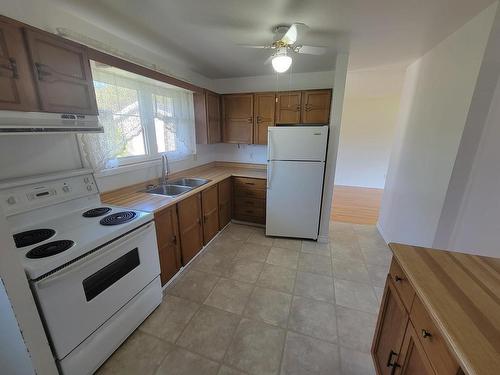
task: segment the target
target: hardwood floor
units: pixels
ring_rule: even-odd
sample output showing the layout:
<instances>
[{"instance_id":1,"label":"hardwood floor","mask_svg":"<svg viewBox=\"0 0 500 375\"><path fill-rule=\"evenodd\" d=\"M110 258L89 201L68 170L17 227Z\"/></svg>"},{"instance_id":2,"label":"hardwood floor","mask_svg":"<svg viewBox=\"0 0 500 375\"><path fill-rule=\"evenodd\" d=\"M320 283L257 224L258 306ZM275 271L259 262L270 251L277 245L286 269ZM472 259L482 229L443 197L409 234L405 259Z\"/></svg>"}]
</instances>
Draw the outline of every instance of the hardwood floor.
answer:
<instances>
[{"instance_id":1,"label":"hardwood floor","mask_svg":"<svg viewBox=\"0 0 500 375\"><path fill-rule=\"evenodd\" d=\"M379 212L383 189L382 189L335 185L334 189L333 204L331 218L334 221L345 222L357 224L376 224Z\"/></svg>"}]
</instances>

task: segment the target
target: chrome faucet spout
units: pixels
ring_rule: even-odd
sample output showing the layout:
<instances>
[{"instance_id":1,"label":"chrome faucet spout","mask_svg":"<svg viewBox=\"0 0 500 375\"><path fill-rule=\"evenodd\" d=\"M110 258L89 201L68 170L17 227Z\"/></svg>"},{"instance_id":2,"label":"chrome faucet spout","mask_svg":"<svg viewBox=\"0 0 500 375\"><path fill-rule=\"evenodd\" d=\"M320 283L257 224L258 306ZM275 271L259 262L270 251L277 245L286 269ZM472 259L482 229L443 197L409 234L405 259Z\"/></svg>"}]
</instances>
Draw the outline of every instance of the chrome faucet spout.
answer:
<instances>
[{"instance_id":1,"label":"chrome faucet spout","mask_svg":"<svg viewBox=\"0 0 500 375\"><path fill-rule=\"evenodd\" d=\"M167 184L168 178L170 171L168 158L166 154L162 154L161 156L162 166L162 170L160 178L160 184L165 185Z\"/></svg>"}]
</instances>

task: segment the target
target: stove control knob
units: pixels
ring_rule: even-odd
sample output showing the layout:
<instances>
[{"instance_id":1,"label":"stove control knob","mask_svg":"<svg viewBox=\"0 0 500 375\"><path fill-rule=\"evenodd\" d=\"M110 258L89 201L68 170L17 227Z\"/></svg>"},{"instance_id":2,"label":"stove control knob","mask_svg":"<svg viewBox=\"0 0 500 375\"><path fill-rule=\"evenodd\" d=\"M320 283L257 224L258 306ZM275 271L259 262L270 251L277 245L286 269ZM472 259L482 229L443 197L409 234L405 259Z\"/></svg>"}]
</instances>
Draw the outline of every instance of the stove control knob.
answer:
<instances>
[{"instance_id":1,"label":"stove control knob","mask_svg":"<svg viewBox=\"0 0 500 375\"><path fill-rule=\"evenodd\" d=\"M89 178L87 177L84 178L84 183L88 184L89 182Z\"/></svg>"},{"instance_id":2,"label":"stove control knob","mask_svg":"<svg viewBox=\"0 0 500 375\"><path fill-rule=\"evenodd\" d=\"M7 203L10 205L12 205L18 202L16 201L15 197L12 196L7 199Z\"/></svg>"},{"instance_id":3,"label":"stove control knob","mask_svg":"<svg viewBox=\"0 0 500 375\"><path fill-rule=\"evenodd\" d=\"M62 187L63 192L68 193L72 190L71 189L70 186L65 185L65 186Z\"/></svg>"},{"instance_id":4,"label":"stove control knob","mask_svg":"<svg viewBox=\"0 0 500 375\"><path fill-rule=\"evenodd\" d=\"M92 185L87 185L87 189L88 191L92 191L93 187L92 189Z\"/></svg>"}]
</instances>

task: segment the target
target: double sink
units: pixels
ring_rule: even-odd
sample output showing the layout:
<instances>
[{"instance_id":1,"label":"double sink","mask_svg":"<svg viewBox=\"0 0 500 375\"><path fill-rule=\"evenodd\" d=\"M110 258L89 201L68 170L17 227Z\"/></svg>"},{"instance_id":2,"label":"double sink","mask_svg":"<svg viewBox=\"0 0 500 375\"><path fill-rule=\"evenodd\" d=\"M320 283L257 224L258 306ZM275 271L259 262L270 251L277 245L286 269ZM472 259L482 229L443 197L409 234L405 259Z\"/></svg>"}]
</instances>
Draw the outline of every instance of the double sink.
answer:
<instances>
[{"instance_id":1,"label":"double sink","mask_svg":"<svg viewBox=\"0 0 500 375\"><path fill-rule=\"evenodd\" d=\"M171 197L176 197L192 190L209 182L211 180L200 178L183 178L164 184L162 184L146 189L145 192L150 194L154 194L166 196Z\"/></svg>"}]
</instances>

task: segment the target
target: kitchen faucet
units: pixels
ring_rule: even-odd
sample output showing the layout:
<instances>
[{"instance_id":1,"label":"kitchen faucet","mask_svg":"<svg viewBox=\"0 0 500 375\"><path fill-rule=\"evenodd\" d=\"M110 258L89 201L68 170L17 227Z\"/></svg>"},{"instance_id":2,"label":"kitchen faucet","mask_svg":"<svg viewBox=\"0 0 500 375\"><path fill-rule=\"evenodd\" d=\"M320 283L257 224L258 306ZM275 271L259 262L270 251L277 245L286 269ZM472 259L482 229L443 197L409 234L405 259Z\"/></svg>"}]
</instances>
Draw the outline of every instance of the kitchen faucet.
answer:
<instances>
[{"instance_id":1,"label":"kitchen faucet","mask_svg":"<svg viewBox=\"0 0 500 375\"><path fill-rule=\"evenodd\" d=\"M166 154L162 154L161 156L162 166L162 170L160 178L160 184L162 185L166 185L168 180L168 178L170 171L168 158Z\"/></svg>"}]
</instances>

